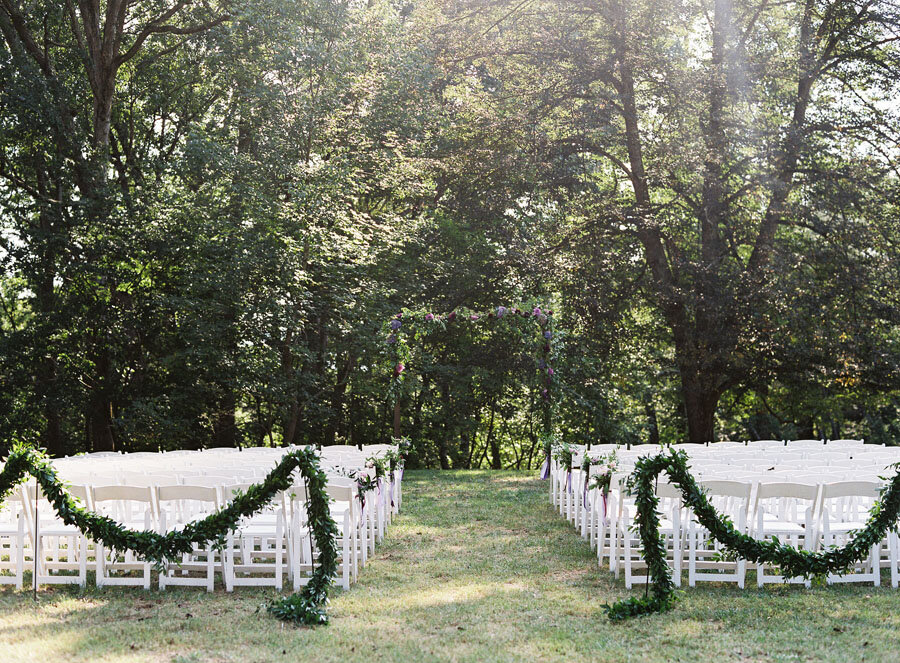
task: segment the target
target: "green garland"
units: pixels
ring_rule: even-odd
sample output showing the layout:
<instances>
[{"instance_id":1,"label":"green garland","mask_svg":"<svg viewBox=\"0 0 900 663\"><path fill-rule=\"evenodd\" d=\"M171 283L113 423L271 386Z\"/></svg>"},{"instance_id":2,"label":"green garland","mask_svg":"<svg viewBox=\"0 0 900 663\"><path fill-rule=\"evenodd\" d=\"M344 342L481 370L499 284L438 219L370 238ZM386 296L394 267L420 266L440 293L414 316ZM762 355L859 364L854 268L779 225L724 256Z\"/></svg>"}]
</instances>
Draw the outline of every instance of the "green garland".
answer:
<instances>
[{"instance_id":1,"label":"green garland","mask_svg":"<svg viewBox=\"0 0 900 663\"><path fill-rule=\"evenodd\" d=\"M842 548L834 547L818 552L797 549L781 543L777 539L761 541L739 532L730 520L719 515L689 471L686 452L671 452L639 459L628 481L628 490L636 497L637 525L649 576L653 583L653 591L643 597L633 597L604 606L610 619L620 620L670 609L675 599L675 591L666 557L664 538L659 534L658 498L655 493L656 478L664 471L668 474L670 482L680 488L684 504L692 510L699 523L710 532L711 536L735 555L754 563L764 563L778 566L783 577L822 577L831 573L841 573L867 557L872 546L881 541L888 532L897 528L897 520L900 513L900 470L882 490L880 498L871 508L868 521L863 529L853 532L853 539Z\"/></svg>"},{"instance_id":2,"label":"green garland","mask_svg":"<svg viewBox=\"0 0 900 663\"><path fill-rule=\"evenodd\" d=\"M316 452L311 449L300 449L287 453L261 483L255 484L239 495L227 506L201 520L188 523L180 530L162 534L125 528L112 519L89 511L67 492L49 459L44 453L32 447L18 445L13 448L0 475L0 505L28 473L35 477L60 518L66 524L75 526L85 535L111 549L122 551L129 550L160 567L192 551L193 545L211 543L221 549L229 532L237 530L241 520L262 510L277 493L291 488L293 471L299 468L307 486L309 520L319 551L319 565L301 592L272 602L268 605L269 612L281 619L309 625L328 623L328 617L324 607L327 603L328 590L337 571L336 525L330 515L329 498L325 490L328 479L319 466Z\"/></svg>"}]
</instances>

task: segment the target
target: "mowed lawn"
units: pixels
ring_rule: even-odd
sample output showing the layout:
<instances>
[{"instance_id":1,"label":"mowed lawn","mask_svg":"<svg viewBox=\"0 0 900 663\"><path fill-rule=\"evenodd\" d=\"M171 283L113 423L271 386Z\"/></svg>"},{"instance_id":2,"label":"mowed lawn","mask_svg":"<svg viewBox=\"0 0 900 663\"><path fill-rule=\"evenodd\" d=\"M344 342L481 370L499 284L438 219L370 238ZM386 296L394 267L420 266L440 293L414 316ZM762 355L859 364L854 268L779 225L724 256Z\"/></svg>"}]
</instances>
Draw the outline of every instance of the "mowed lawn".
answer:
<instances>
[{"instance_id":1,"label":"mowed lawn","mask_svg":"<svg viewBox=\"0 0 900 663\"><path fill-rule=\"evenodd\" d=\"M178 662L349 661L417 663L421 661L775 661L900 661L900 592L873 587L768 587L763 591L708 586L685 590L674 612L617 624L608 622L601 605L630 593L606 571L601 571L590 548L548 504L544 485L530 473L496 472L407 472L404 481L404 510L350 592L333 592L330 626L311 629L286 626L257 609L273 594L249 590L234 592L173 591L41 589L36 606L29 593L0 588L0 661L165 661Z\"/></svg>"}]
</instances>

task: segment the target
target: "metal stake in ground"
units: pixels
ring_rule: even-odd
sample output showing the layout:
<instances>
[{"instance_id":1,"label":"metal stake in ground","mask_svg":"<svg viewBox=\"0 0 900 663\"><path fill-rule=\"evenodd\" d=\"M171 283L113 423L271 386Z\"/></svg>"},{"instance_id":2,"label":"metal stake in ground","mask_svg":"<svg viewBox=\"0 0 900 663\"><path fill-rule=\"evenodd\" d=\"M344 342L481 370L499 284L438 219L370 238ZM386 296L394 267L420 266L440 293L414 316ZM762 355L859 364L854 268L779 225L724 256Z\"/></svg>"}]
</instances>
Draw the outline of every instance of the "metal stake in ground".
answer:
<instances>
[{"instance_id":1,"label":"metal stake in ground","mask_svg":"<svg viewBox=\"0 0 900 663\"><path fill-rule=\"evenodd\" d=\"M38 558L39 538L38 502L38 479L35 475L34 498L34 543L33 547L34 567L32 580L33 590L33 602L37 601Z\"/></svg>"}]
</instances>

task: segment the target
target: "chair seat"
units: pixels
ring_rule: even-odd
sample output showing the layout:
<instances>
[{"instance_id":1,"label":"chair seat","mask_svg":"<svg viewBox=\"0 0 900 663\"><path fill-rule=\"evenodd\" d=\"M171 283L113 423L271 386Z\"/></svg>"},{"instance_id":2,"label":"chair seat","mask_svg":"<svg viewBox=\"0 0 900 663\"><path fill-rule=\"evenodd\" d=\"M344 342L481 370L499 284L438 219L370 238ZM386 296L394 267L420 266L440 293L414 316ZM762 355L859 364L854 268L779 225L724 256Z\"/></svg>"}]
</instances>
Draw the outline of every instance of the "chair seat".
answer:
<instances>
[{"instance_id":1,"label":"chair seat","mask_svg":"<svg viewBox=\"0 0 900 663\"><path fill-rule=\"evenodd\" d=\"M81 532L75 525L67 525L59 519L52 520L39 520L39 531L42 536L59 536L63 537L80 536ZM143 527L143 523L140 525Z\"/></svg>"},{"instance_id":2,"label":"chair seat","mask_svg":"<svg viewBox=\"0 0 900 663\"><path fill-rule=\"evenodd\" d=\"M806 531L804 526L799 524L788 521L776 520L770 520L763 523L763 535L770 535L787 534L791 535L798 534L803 535Z\"/></svg>"},{"instance_id":3,"label":"chair seat","mask_svg":"<svg viewBox=\"0 0 900 663\"><path fill-rule=\"evenodd\" d=\"M846 522L829 523L828 528L831 534L845 534L854 530L861 530L865 528L866 524L865 522L857 521L848 521Z\"/></svg>"},{"instance_id":4,"label":"chair seat","mask_svg":"<svg viewBox=\"0 0 900 663\"><path fill-rule=\"evenodd\" d=\"M275 524L268 525L264 523L251 523L241 526L238 530L239 535L254 536L274 536L275 532L274 528Z\"/></svg>"}]
</instances>

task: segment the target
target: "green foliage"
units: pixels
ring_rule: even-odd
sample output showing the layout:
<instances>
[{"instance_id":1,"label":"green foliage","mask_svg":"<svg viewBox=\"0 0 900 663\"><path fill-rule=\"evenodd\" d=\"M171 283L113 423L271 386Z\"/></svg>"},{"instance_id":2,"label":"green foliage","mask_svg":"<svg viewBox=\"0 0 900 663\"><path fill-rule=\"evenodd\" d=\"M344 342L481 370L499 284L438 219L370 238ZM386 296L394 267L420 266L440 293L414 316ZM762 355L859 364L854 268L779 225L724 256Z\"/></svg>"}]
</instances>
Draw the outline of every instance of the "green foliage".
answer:
<instances>
[{"instance_id":1,"label":"green foliage","mask_svg":"<svg viewBox=\"0 0 900 663\"><path fill-rule=\"evenodd\" d=\"M527 467L539 463L547 415L533 367L532 329L476 323L451 333L434 324L416 332L410 377L393 385L399 426L383 395L396 362L381 323L399 311L483 310L497 302L542 302L554 308L552 419L561 438L572 443L676 442L691 438L852 437L893 444L900 410L900 275L897 99L900 64L896 39L897 7L841 1L771 3L639 0L578 7L544 0L528 3L260 0L171 4L175 13L154 29L165 2L109 0L130 28L115 30L116 12L97 15L99 5L38 0L0 7L0 451L21 440L43 445L53 456L87 450L383 442L398 434L411 438L410 467ZM123 60L114 66L85 43L94 33L120 37ZM133 51L141 27L151 29Z\"/></svg>"},{"instance_id":2,"label":"green foliage","mask_svg":"<svg viewBox=\"0 0 900 663\"><path fill-rule=\"evenodd\" d=\"M306 624L325 624L329 619L324 609L330 585L337 569L336 525L330 515L329 500L326 490L327 478L319 466L316 452L312 449L301 449L287 453L262 482L250 486L227 506L199 520L188 522L183 528L162 534L150 531L130 530L109 517L90 512L68 493L48 458L41 452L29 446L17 445L10 453L0 474L0 504L28 474L35 477L48 500L64 523L75 526L86 536L110 549L122 551L128 550L158 566L171 562L192 551L194 545L212 543L221 549L228 532L238 530L241 520L264 509L276 494L292 486L294 471L298 469L308 489L308 513L310 525L319 553L319 563L308 583L300 593L273 602L269 607L271 613L280 618Z\"/></svg>"},{"instance_id":3,"label":"green foliage","mask_svg":"<svg viewBox=\"0 0 900 663\"><path fill-rule=\"evenodd\" d=\"M687 454L683 451L671 452L638 459L633 474L629 477L628 488L636 500L636 522L652 588L649 596L630 598L605 606L610 619L617 620L668 610L675 600L674 586L666 559L665 541L659 530L658 498L655 493L655 484L659 475L665 471L670 482L681 489L683 504L692 511L699 524L710 532L711 537L724 546L727 552L753 563L764 563L777 566L784 577L820 578L832 573L841 573L868 556L873 545L881 541L889 531L896 530L900 516L900 468L882 490L880 499L872 506L866 526L852 533L852 539L844 547L834 547L818 552L794 548L775 539L761 541L739 532L731 522L718 514L689 471Z\"/></svg>"}]
</instances>

